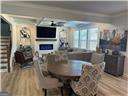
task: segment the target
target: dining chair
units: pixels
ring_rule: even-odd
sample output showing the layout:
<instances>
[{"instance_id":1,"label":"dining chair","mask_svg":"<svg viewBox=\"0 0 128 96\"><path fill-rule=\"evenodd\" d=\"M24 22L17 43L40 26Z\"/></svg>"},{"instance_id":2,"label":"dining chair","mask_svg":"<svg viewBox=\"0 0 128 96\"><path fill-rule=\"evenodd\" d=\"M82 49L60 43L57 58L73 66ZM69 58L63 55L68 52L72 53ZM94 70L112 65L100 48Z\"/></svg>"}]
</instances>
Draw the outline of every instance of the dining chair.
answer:
<instances>
[{"instance_id":1,"label":"dining chair","mask_svg":"<svg viewBox=\"0 0 128 96\"><path fill-rule=\"evenodd\" d=\"M77 81L71 81L70 85L72 89L75 94L75 95L82 96L96 96L97 94L98 82L100 79L103 72L104 66L105 63L103 61L102 63L90 66L91 65L83 65L82 71L82 75L79 80L80 81L75 82Z\"/></svg>"},{"instance_id":2,"label":"dining chair","mask_svg":"<svg viewBox=\"0 0 128 96\"><path fill-rule=\"evenodd\" d=\"M60 81L60 77L59 77L55 75L50 73L47 69L48 64L57 64L68 63L68 60L64 58L66 58L65 54L59 53L61 52L55 52L57 53L43 54L42 53L42 58L44 62L43 63L42 65L41 63L42 72L45 76L50 77L58 78ZM66 62L66 60L67 60L67 61Z\"/></svg>"},{"instance_id":3,"label":"dining chair","mask_svg":"<svg viewBox=\"0 0 128 96\"><path fill-rule=\"evenodd\" d=\"M58 64L68 64L68 59L67 55L61 52L55 52L57 53L49 54L48 53L47 58L46 62L47 60L47 65L50 64L54 64L56 66ZM66 81L64 77L55 75L56 74L49 73L50 75L49 76L59 79L59 81L63 82L63 84L65 84L65 80ZM46 68L46 67L45 66L45 68Z\"/></svg>"},{"instance_id":4,"label":"dining chair","mask_svg":"<svg viewBox=\"0 0 128 96\"><path fill-rule=\"evenodd\" d=\"M58 54L58 58L54 58L56 59L54 60L60 64L67 64L68 62L68 55L64 53L60 54Z\"/></svg>"},{"instance_id":5,"label":"dining chair","mask_svg":"<svg viewBox=\"0 0 128 96\"><path fill-rule=\"evenodd\" d=\"M59 58L55 55L57 54L48 54L46 59L46 63L49 64L55 64L55 58Z\"/></svg>"},{"instance_id":6,"label":"dining chair","mask_svg":"<svg viewBox=\"0 0 128 96\"><path fill-rule=\"evenodd\" d=\"M41 66L42 72L44 76L51 77L51 75L48 70L47 65L47 58L48 54L42 54L42 58L41 56L43 62L42 62Z\"/></svg>"},{"instance_id":7,"label":"dining chair","mask_svg":"<svg viewBox=\"0 0 128 96\"><path fill-rule=\"evenodd\" d=\"M49 54L47 57L47 64L61 64L68 63L68 56L66 54L62 53L63 54Z\"/></svg>"},{"instance_id":8,"label":"dining chair","mask_svg":"<svg viewBox=\"0 0 128 96\"><path fill-rule=\"evenodd\" d=\"M93 64L98 64L102 62L104 62L104 56L106 56L102 53L98 53L94 52L96 53L92 53L91 62Z\"/></svg>"},{"instance_id":9,"label":"dining chair","mask_svg":"<svg viewBox=\"0 0 128 96\"><path fill-rule=\"evenodd\" d=\"M63 96L63 88L62 90L63 84L62 83L57 80L59 79L49 77L45 77L42 73L40 66L41 65L37 62L36 61L34 65L35 67L35 72L37 77L37 81L40 89L41 88L44 92L45 96L47 96L47 90L52 89L60 89L61 93L62 96Z\"/></svg>"}]
</instances>

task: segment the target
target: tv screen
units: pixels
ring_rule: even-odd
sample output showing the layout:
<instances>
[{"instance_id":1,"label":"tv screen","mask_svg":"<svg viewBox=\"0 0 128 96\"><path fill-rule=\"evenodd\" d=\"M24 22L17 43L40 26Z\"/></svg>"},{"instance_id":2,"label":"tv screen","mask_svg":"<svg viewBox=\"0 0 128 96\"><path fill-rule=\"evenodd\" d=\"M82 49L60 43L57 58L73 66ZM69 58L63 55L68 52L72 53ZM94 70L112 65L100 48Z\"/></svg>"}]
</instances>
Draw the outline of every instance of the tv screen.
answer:
<instances>
[{"instance_id":1,"label":"tv screen","mask_svg":"<svg viewBox=\"0 0 128 96\"><path fill-rule=\"evenodd\" d=\"M37 26L37 38L56 38L56 28L50 27L45 27Z\"/></svg>"}]
</instances>

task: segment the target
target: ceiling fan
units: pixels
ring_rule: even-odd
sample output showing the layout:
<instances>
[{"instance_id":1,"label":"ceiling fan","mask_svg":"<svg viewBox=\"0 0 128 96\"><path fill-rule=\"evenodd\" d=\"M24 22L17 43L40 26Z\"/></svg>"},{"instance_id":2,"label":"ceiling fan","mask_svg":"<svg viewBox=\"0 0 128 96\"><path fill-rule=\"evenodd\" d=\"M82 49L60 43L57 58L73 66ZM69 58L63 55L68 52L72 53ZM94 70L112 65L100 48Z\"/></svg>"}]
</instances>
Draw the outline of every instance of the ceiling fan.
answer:
<instances>
[{"instance_id":1,"label":"ceiling fan","mask_svg":"<svg viewBox=\"0 0 128 96\"><path fill-rule=\"evenodd\" d=\"M38 19L37 26L47 26L60 27L64 26L64 24L68 21L59 19L45 18L41 18L39 21Z\"/></svg>"},{"instance_id":2,"label":"ceiling fan","mask_svg":"<svg viewBox=\"0 0 128 96\"><path fill-rule=\"evenodd\" d=\"M51 25L50 26L58 27L65 26L63 25L67 22L62 22L60 21L55 23L54 21L51 21Z\"/></svg>"}]
</instances>

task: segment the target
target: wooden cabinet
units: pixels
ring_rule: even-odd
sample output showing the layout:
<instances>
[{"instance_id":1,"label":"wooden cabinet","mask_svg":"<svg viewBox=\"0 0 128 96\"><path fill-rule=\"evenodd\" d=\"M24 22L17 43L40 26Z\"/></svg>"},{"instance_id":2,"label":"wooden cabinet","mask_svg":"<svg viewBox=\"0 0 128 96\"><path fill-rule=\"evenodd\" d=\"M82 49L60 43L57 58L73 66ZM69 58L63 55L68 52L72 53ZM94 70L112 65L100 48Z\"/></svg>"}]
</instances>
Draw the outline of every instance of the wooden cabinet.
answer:
<instances>
[{"instance_id":1,"label":"wooden cabinet","mask_svg":"<svg viewBox=\"0 0 128 96\"><path fill-rule=\"evenodd\" d=\"M119 76L123 75L124 69L124 60L125 56L111 55L105 55L105 61L106 63L105 68L105 72L111 74L115 76Z\"/></svg>"}]
</instances>

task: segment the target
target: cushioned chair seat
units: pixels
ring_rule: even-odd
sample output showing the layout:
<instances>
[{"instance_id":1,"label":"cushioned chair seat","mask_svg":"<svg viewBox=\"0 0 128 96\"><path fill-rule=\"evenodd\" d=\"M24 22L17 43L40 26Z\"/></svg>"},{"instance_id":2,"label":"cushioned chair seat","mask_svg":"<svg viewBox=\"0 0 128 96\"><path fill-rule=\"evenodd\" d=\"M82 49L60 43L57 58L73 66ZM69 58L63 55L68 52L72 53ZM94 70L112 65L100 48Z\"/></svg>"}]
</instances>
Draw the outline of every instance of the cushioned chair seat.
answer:
<instances>
[{"instance_id":1,"label":"cushioned chair seat","mask_svg":"<svg viewBox=\"0 0 128 96\"><path fill-rule=\"evenodd\" d=\"M98 64L104 62L104 54L94 53L93 52L91 59L91 63L94 64Z\"/></svg>"},{"instance_id":2,"label":"cushioned chair seat","mask_svg":"<svg viewBox=\"0 0 128 96\"><path fill-rule=\"evenodd\" d=\"M51 89L61 87L64 85L57 80L59 79L48 77L47 77L43 79L41 85L41 87L42 85L44 89Z\"/></svg>"}]
</instances>

